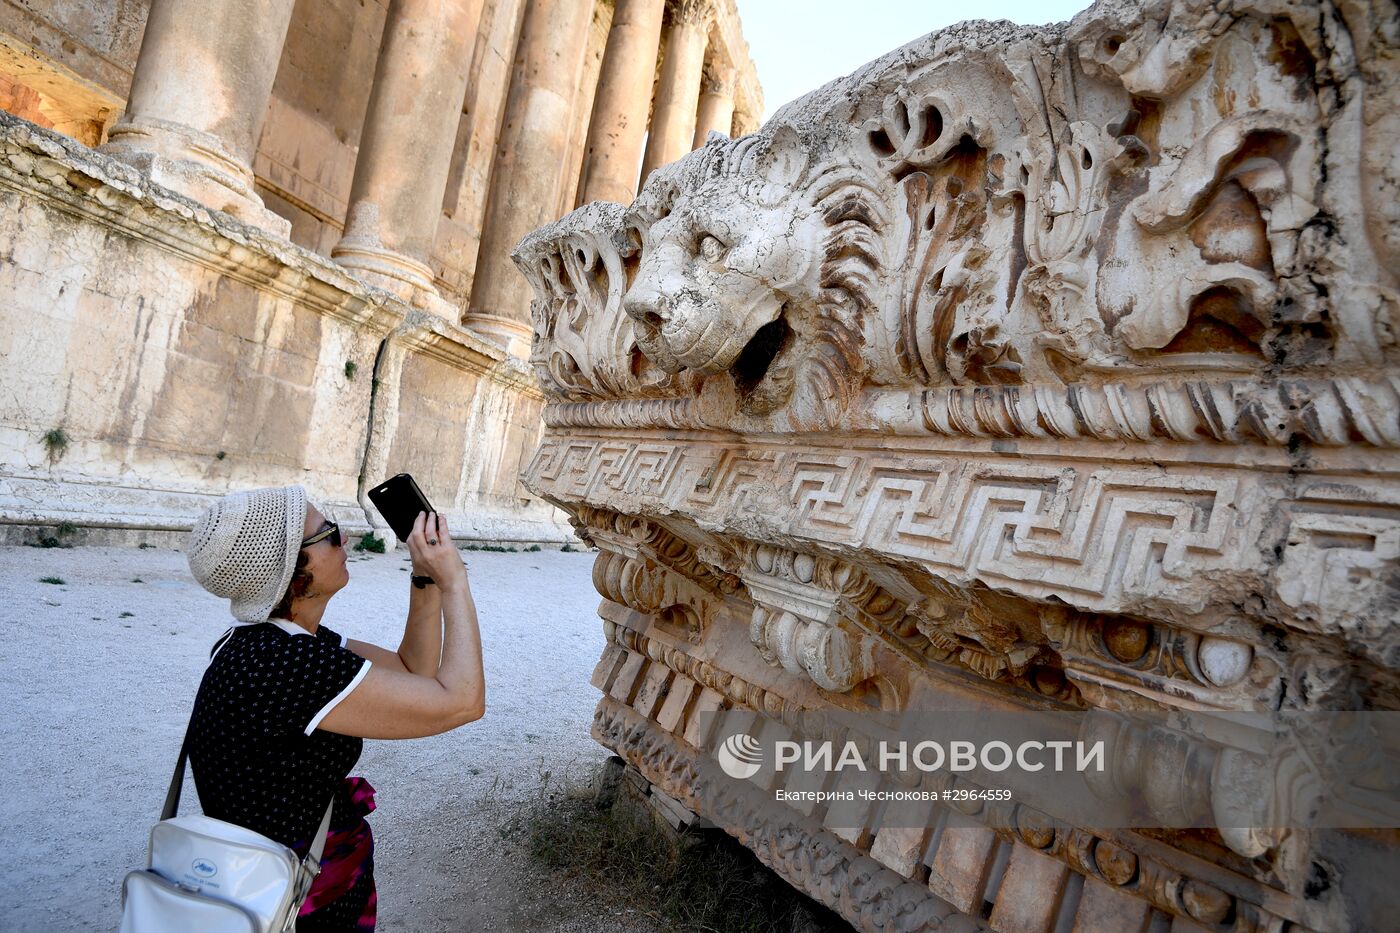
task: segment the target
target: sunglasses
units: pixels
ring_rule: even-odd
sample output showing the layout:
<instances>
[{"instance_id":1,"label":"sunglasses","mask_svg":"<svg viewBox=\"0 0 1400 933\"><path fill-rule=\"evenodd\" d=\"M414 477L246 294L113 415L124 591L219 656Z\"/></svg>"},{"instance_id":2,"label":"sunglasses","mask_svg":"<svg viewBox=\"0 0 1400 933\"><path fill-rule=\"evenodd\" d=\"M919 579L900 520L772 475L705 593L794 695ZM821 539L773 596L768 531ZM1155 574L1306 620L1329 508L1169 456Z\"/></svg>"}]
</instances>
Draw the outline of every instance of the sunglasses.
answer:
<instances>
[{"instance_id":1,"label":"sunglasses","mask_svg":"<svg viewBox=\"0 0 1400 933\"><path fill-rule=\"evenodd\" d=\"M342 541L340 529L335 522L327 521L326 527L301 542L301 547L306 548L323 540L329 538L332 546L337 548L341 547Z\"/></svg>"}]
</instances>

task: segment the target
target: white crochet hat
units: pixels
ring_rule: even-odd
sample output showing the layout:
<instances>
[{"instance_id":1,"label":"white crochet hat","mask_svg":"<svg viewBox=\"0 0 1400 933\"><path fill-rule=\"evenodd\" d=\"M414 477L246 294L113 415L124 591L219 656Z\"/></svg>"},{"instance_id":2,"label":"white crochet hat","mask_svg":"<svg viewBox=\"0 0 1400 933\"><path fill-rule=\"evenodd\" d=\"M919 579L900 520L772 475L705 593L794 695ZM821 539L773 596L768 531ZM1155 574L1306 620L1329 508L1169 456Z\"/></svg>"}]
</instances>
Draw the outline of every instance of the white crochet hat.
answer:
<instances>
[{"instance_id":1,"label":"white crochet hat","mask_svg":"<svg viewBox=\"0 0 1400 933\"><path fill-rule=\"evenodd\" d=\"M303 487L296 485L231 493L211 504L195 523L187 541L186 552L191 572L200 585L212 594L231 601L230 611L239 622L264 622L284 594L292 578L303 535L307 511L307 496Z\"/></svg>"}]
</instances>

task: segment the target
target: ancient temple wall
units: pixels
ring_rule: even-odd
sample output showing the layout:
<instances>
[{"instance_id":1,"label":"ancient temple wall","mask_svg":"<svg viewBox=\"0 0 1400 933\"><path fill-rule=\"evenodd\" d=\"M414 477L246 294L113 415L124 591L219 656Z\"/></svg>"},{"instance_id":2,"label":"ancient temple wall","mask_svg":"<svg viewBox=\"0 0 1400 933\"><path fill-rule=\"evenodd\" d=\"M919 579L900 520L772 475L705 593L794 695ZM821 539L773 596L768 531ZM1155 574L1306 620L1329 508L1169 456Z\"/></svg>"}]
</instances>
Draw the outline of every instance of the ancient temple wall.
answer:
<instances>
[{"instance_id":1,"label":"ancient temple wall","mask_svg":"<svg viewBox=\"0 0 1400 933\"><path fill-rule=\"evenodd\" d=\"M149 202L136 217L114 211L129 200L108 187L111 208L58 178L36 178L34 160L46 158L7 133L4 200L5 250L14 263L4 266L6 365L3 376L12 408L3 414L10 436L4 458L8 480L7 511L23 508L25 478L38 483L57 473L60 486L44 494L41 512L63 511L70 500L78 513L105 489L140 500L143 489L189 491L262 482L299 482L305 466L317 471L317 493L336 506L354 506L370 390L368 376L348 381L343 370L348 361L370 374L379 341L396 320L393 310L346 292L318 305L314 291L277 282L282 265L270 256L259 270L240 270L237 255L247 249ZM146 517L139 501L112 508L111 521L139 523ZM53 429L69 437L68 450L51 457L40 438ZM321 286L324 295L350 284L340 274Z\"/></svg>"},{"instance_id":2,"label":"ancient temple wall","mask_svg":"<svg viewBox=\"0 0 1400 933\"><path fill-rule=\"evenodd\" d=\"M208 496L249 486L302 483L350 530L365 531L376 516L363 498L365 475L378 481L386 469L411 471L462 532L494 540L550 540L562 537L550 506L520 495L517 463L538 412L537 392L523 367L461 328L414 310L386 293L366 288L337 265L151 185L132 169L0 113L0 289L9 297L0 307L0 340L6 365L0 369L0 526L7 541L32 540L63 521L87 528L88 540L147 540L152 532L182 529ZM483 408L478 418L465 417L472 405Z\"/></svg>"},{"instance_id":3,"label":"ancient temple wall","mask_svg":"<svg viewBox=\"0 0 1400 933\"><path fill-rule=\"evenodd\" d=\"M388 0L300 0L293 10L261 137L252 166L257 194L271 211L291 222L291 241L326 256L342 237L359 143L388 9ZM0 108L97 147L126 104L151 0L122 0L118 3L65 0L39 6L8 0L0 4ZM475 277L486 204L526 0L481 0L467 93L455 144L449 184L430 258L436 288L447 301L465 307ZM561 155L561 213L572 204L584 158L584 144L612 13L611 4L594 4L566 152ZM729 49L721 54L738 62L738 97L744 113L761 110L761 92L743 41L736 10L731 2L714 5L715 37Z\"/></svg>"},{"instance_id":4,"label":"ancient temple wall","mask_svg":"<svg viewBox=\"0 0 1400 933\"><path fill-rule=\"evenodd\" d=\"M513 363L502 364L482 355L482 343L462 330L425 319L390 336L380 360L380 382L373 420L372 435L365 457L367 471L376 477L411 471L424 489L433 489L433 503L452 512L463 535L486 540L553 540L558 538L557 513L525 492L520 480L522 458L535 449L541 429L542 398L524 370Z\"/></svg>"},{"instance_id":5,"label":"ancient temple wall","mask_svg":"<svg viewBox=\"0 0 1400 933\"><path fill-rule=\"evenodd\" d=\"M599 552L594 574L608 646L598 666L594 734L664 796L735 835L782 875L865 930L1348 930L1384 927L1394 904L1396 784L1371 777L1352 789L1372 823L1313 824L1308 784L1255 745L1263 733L1169 728L1116 732L1102 800L1127 791L1148 811L1140 822L1110 823L1109 805L1068 817L1055 799L954 796L999 786L942 771L893 777L874 768L818 773L762 767L736 778L714 714L728 710L757 742L849 739L869 761L875 740L919 712L1073 715L1083 737L1124 716L1214 716L1235 726L1276 715L1319 724L1330 710L1364 711L1386 722L1400 703L1400 613L1392 586L1400 561L1400 346L1396 341L1396 11L1387 5L1109 1L1053 27L971 22L919 39L786 106L754 136L713 142L653 174L631 205L592 203L526 237L514 257L535 290L533 362L547 394L544 437L526 471L527 488L562 507ZM1325 757L1385 754L1397 737L1316 727L1337 742ZM859 793L932 792L917 813ZM854 806L815 793L851 792Z\"/></svg>"},{"instance_id":6,"label":"ancient temple wall","mask_svg":"<svg viewBox=\"0 0 1400 933\"><path fill-rule=\"evenodd\" d=\"M23 49L62 70L61 76L75 83L85 83L100 88L118 102L118 111L130 88L131 74L140 45L151 0L56 0L42 5L9 0L0 4L0 33L6 46L13 49Z\"/></svg>"},{"instance_id":7,"label":"ancient temple wall","mask_svg":"<svg viewBox=\"0 0 1400 933\"><path fill-rule=\"evenodd\" d=\"M554 511L522 489L517 473L538 439L543 397L529 368L526 288L507 258L518 216L557 217L572 203L585 160L594 98L604 76L613 6L537 0L453 0L437 3L343 0L262 0L239 7L205 0L61 0L43 4L0 0L0 109L109 155L142 173L140 183L107 159L63 144L64 157L129 184L148 184L157 201L224 211L261 231L255 246L214 246L227 219L202 211L200 247L190 255L158 245L173 216L156 211L146 227L82 198L62 224L45 213L31 227L9 217L16 254L31 257L26 266L7 270L15 296L6 309L21 345L43 348L47 369L30 371L7 360L3 377L35 412L7 427L32 486L10 517L21 522L49 521L66 468L34 461L35 437L64 424L80 441L66 455L96 491L70 519L101 527L155 521L129 518L145 506L100 507L132 488L209 490L256 481L325 470L326 493L353 513L364 477L401 469L432 472L434 501L471 520L475 537L552 540L563 534ZM233 397L228 433L259 437L253 449L219 433L169 453L170 438L208 390L197 382L209 369L254 387ZM35 248L88 283L111 281L120 310L109 314L94 285L67 299L75 325L31 335L27 329L67 306L41 311L58 276ZM717 15L714 55L734 64L750 110L762 102L732 1L692 12ZM97 319L127 322L147 310L168 328L138 326L93 363L80 352ZM562 108L546 121L556 133L527 132L523 144L502 145L502 134L525 123L546 84ZM646 94L615 95L599 126L645 124ZM19 169L11 192L25 217L52 201ZM346 291L334 299L284 286L286 277L307 276ZM333 426L334 454L326 459L314 441L323 417ZM188 352L179 340L211 323L213 335ZM286 415L250 433L245 429L266 410ZM68 400L86 395L101 403L74 413ZM636 178L612 179L614 190L635 191ZM637 60L651 69L655 50L641 50ZM469 309L469 298L483 278L482 300ZM555 63L563 58L577 74L560 76ZM258 457L273 446L281 452L266 464ZM660 19L663 0L645 0Z\"/></svg>"},{"instance_id":8,"label":"ancient temple wall","mask_svg":"<svg viewBox=\"0 0 1400 933\"><path fill-rule=\"evenodd\" d=\"M316 0L295 5L261 140L254 162L259 191L271 208L292 222L292 241L327 256L342 231L358 142L370 91L388 2L361 3L356 0ZM141 41L150 0L124 0L119 5L63 0L38 10L9 1L0 6L0 34L10 46L44 62L57 97L71 102L70 110L88 109L86 120L109 123L123 110ZM64 132L71 124L44 119L42 112L9 111ZM88 145L99 145L105 138L100 132L78 137ZM87 98L79 95L83 86L92 89Z\"/></svg>"}]
</instances>

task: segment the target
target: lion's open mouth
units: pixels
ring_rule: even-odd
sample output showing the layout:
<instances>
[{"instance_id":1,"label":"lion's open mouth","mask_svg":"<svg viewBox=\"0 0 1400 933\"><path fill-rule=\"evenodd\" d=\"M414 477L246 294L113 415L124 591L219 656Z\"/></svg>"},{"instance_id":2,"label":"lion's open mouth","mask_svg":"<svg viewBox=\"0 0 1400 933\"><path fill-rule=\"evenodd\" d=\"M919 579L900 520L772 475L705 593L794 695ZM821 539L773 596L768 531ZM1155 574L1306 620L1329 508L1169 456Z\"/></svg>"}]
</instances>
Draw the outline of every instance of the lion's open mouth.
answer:
<instances>
[{"instance_id":1,"label":"lion's open mouth","mask_svg":"<svg viewBox=\"0 0 1400 933\"><path fill-rule=\"evenodd\" d=\"M766 376L772 363L791 341L793 333L787 322L785 313L780 313L778 317L759 328L744 347L735 363L729 369L738 390L744 394L752 392Z\"/></svg>"}]
</instances>

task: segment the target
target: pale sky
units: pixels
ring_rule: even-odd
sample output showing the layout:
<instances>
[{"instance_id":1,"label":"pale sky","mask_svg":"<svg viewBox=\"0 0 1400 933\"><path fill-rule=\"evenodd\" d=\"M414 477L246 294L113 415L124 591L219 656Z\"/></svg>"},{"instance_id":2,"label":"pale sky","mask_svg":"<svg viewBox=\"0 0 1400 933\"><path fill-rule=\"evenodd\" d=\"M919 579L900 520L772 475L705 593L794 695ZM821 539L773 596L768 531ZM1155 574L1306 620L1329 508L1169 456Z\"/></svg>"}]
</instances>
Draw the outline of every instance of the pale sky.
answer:
<instances>
[{"instance_id":1,"label":"pale sky","mask_svg":"<svg viewBox=\"0 0 1400 933\"><path fill-rule=\"evenodd\" d=\"M975 2L950 2L946 0L736 0L744 32L765 95L766 121L781 105L927 33L966 19L1005 19L1028 25L1066 20L1091 4L1088 0L979 0Z\"/></svg>"}]
</instances>

